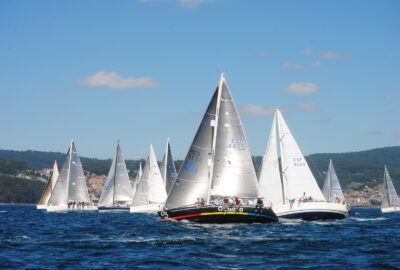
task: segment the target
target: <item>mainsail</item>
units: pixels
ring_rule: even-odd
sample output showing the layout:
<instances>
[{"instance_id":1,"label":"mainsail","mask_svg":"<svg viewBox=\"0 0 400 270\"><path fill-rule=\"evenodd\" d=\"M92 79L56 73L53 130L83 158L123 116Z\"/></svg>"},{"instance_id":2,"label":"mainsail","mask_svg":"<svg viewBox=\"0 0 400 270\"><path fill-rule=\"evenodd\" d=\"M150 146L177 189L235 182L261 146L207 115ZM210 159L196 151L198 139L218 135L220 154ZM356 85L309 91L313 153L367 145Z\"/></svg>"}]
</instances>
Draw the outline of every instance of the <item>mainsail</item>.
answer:
<instances>
[{"instance_id":1,"label":"mainsail","mask_svg":"<svg viewBox=\"0 0 400 270\"><path fill-rule=\"evenodd\" d=\"M57 163L55 160L54 163L52 173L47 183L44 191L38 203L38 205L47 205L47 203L49 200L53 189L57 180L59 174L58 170Z\"/></svg>"},{"instance_id":2,"label":"mainsail","mask_svg":"<svg viewBox=\"0 0 400 270\"><path fill-rule=\"evenodd\" d=\"M327 201L335 203L338 199L342 202L345 200L339 181L334 168L332 160L330 160L328 169L325 180L324 185L322 189L322 192Z\"/></svg>"},{"instance_id":3,"label":"mainsail","mask_svg":"<svg viewBox=\"0 0 400 270\"><path fill-rule=\"evenodd\" d=\"M270 133L266 150L265 154L264 154L261 166L259 170L259 179L260 191L266 200L270 201L273 205L277 204L279 205L285 203L284 198L285 197L281 179L280 172L278 156L277 140L276 119L276 113L275 113Z\"/></svg>"},{"instance_id":4,"label":"mainsail","mask_svg":"<svg viewBox=\"0 0 400 270\"><path fill-rule=\"evenodd\" d=\"M166 191L163 182L154 151L153 147L154 146L150 145L150 153L143 170L143 173L137 186L132 203L133 206L138 206L152 204L157 204L164 203L167 197Z\"/></svg>"},{"instance_id":5,"label":"mainsail","mask_svg":"<svg viewBox=\"0 0 400 270\"><path fill-rule=\"evenodd\" d=\"M281 155L282 173L285 191L285 200L302 198L304 192L308 198L308 196L312 196L314 200L326 201L300 149L288 127L279 109L277 109L277 121Z\"/></svg>"},{"instance_id":6,"label":"mainsail","mask_svg":"<svg viewBox=\"0 0 400 270\"><path fill-rule=\"evenodd\" d=\"M384 171L384 175L383 192L381 208L386 208L396 206L400 206L400 200L395 189L388 171L385 165Z\"/></svg>"},{"instance_id":7,"label":"mainsail","mask_svg":"<svg viewBox=\"0 0 400 270\"><path fill-rule=\"evenodd\" d=\"M175 180L177 176L175 167L174 162L172 156L171 149L169 141L168 137L166 149L163 159L161 163L161 173L166 189L167 194L169 193Z\"/></svg>"},{"instance_id":8,"label":"mainsail","mask_svg":"<svg viewBox=\"0 0 400 270\"><path fill-rule=\"evenodd\" d=\"M132 201L133 195L128 173L122 151L120 146L118 142L117 148L116 155L113 161L110 169L108 175L105 185L98 204L100 206L109 206L117 202L125 202L129 203Z\"/></svg>"},{"instance_id":9,"label":"mainsail","mask_svg":"<svg viewBox=\"0 0 400 270\"><path fill-rule=\"evenodd\" d=\"M65 160L51 196L49 200L48 205L67 205L67 201L86 202L90 202L86 181L82 168L79 156L76 150L75 145L73 141L71 141L71 145L68 151L66 160Z\"/></svg>"},{"instance_id":10,"label":"mainsail","mask_svg":"<svg viewBox=\"0 0 400 270\"><path fill-rule=\"evenodd\" d=\"M259 193L257 180L246 139L244 134L242 125L230 93L223 75L221 75L220 81L209 104L182 166L166 202L166 208L174 208L191 205L195 202L197 198L204 198L209 202L211 196L237 196L243 198L253 198L258 197Z\"/></svg>"}]
</instances>

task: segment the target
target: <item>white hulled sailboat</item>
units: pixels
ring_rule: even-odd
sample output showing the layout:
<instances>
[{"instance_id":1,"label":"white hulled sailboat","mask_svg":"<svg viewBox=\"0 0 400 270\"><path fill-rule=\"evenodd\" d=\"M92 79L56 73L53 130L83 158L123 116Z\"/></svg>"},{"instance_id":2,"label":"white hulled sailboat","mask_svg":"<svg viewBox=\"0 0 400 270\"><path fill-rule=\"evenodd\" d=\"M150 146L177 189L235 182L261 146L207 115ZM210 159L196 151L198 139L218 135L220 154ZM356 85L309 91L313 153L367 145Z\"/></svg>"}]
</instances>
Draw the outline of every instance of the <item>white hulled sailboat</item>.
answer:
<instances>
[{"instance_id":1,"label":"white hulled sailboat","mask_svg":"<svg viewBox=\"0 0 400 270\"><path fill-rule=\"evenodd\" d=\"M400 200L398 196L386 166L384 168L384 176L383 191L381 209L382 213L387 213L400 212Z\"/></svg>"},{"instance_id":2,"label":"white hulled sailboat","mask_svg":"<svg viewBox=\"0 0 400 270\"><path fill-rule=\"evenodd\" d=\"M85 177L82 168L81 162L73 140L67 153L67 157L63 165L47 205L47 211L51 212L64 211L93 211L97 210L97 207L93 206L91 200L90 200Z\"/></svg>"},{"instance_id":3,"label":"white hulled sailboat","mask_svg":"<svg viewBox=\"0 0 400 270\"><path fill-rule=\"evenodd\" d=\"M136 185L136 189L130 209L130 213L155 213L161 210L165 202L167 195L164 184L157 161L155 153L152 145L150 145L150 152L139 181Z\"/></svg>"},{"instance_id":4,"label":"white hulled sailboat","mask_svg":"<svg viewBox=\"0 0 400 270\"><path fill-rule=\"evenodd\" d=\"M118 141L116 153L109 171L107 179L105 183L104 188L98 203L98 211L129 212L129 208L131 204L133 197L132 187L130 183L129 177L124 158L121 148Z\"/></svg>"},{"instance_id":5,"label":"white hulled sailboat","mask_svg":"<svg viewBox=\"0 0 400 270\"><path fill-rule=\"evenodd\" d=\"M37 209L45 209L47 208L47 204L50 198L52 191L53 190L57 180L59 173L57 163L55 159L51 176L48 181L41 197L37 205Z\"/></svg>"},{"instance_id":6,"label":"white hulled sailboat","mask_svg":"<svg viewBox=\"0 0 400 270\"><path fill-rule=\"evenodd\" d=\"M332 160L330 158L329 164L324 183L322 190L322 192L327 202L334 203L340 203L345 204L345 198L342 191L339 181L334 168Z\"/></svg>"},{"instance_id":7,"label":"white hulled sailboat","mask_svg":"<svg viewBox=\"0 0 400 270\"><path fill-rule=\"evenodd\" d=\"M287 125L279 109L277 109L273 121L273 123L262 165L259 172L259 182L262 194L266 200L271 201L273 206L274 211L278 217L288 218L315 219L337 218L338 219L347 217L348 213L347 207L341 203L334 203L327 202L316 181L301 151ZM279 146L281 163L279 167L278 150L278 146L277 141L279 141Z\"/></svg>"}]
</instances>

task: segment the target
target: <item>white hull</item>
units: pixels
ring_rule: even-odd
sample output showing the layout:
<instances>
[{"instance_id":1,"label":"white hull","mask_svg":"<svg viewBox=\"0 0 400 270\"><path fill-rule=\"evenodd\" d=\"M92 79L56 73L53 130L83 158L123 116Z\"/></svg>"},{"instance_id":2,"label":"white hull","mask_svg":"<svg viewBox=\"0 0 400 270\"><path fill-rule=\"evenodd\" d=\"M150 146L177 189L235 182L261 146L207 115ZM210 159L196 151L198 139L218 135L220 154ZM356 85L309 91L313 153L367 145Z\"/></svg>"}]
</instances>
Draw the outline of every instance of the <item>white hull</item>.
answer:
<instances>
[{"instance_id":1,"label":"white hull","mask_svg":"<svg viewBox=\"0 0 400 270\"><path fill-rule=\"evenodd\" d=\"M44 210L47 208L47 205L36 205L36 208L39 210L45 209Z\"/></svg>"},{"instance_id":2,"label":"white hull","mask_svg":"<svg viewBox=\"0 0 400 270\"><path fill-rule=\"evenodd\" d=\"M96 206L86 206L82 208L81 207L77 207L71 208L73 207L68 208L68 206L64 205L60 205L56 206L47 206L46 210L49 212L67 212L84 211L96 211L98 210Z\"/></svg>"},{"instance_id":3,"label":"white hull","mask_svg":"<svg viewBox=\"0 0 400 270\"><path fill-rule=\"evenodd\" d=\"M272 206L272 208L276 215L281 218L309 219L327 219L334 218L332 219L341 218L346 218L348 215L348 210L346 205L339 203L317 202L308 202L302 203L294 202L291 208L289 204L285 205Z\"/></svg>"},{"instance_id":4,"label":"white hull","mask_svg":"<svg viewBox=\"0 0 400 270\"><path fill-rule=\"evenodd\" d=\"M382 213L389 213L400 212L400 207L398 206L392 206L394 207L381 208Z\"/></svg>"},{"instance_id":5,"label":"white hull","mask_svg":"<svg viewBox=\"0 0 400 270\"><path fill-rule=\"evenodd\" d=\"M130 213L157 213L157 212L162 210L164 205L165 204L148 204L150 205L134 206L130 207Z\"/></svg>"}]
</instances>

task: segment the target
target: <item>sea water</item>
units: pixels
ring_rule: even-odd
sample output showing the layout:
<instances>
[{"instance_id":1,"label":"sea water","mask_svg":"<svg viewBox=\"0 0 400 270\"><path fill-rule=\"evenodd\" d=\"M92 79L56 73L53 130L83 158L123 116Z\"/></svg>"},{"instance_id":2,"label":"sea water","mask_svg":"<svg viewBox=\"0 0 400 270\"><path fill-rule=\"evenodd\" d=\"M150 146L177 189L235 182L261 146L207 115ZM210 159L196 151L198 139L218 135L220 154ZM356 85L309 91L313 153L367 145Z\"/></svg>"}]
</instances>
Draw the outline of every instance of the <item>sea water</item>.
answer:
<instances>
[{"instance_id":1,"label":"sea water","mask_svg":"<svg viewBox=\"0 0 400 270\"><path fill-rule=\"evenodd\" d=\"M258 224L201 225L184 222L162 223L156 215L144 214L86 212L82 213L48 213L42 210L36 210L35 206L0 206L0 268L9 269L311 269L400 269L400 214L381 214L379 209L369 209L355 208L346 220L308 222L297 220L283 220L279 223Z\"/></svg>"}]
</instances>

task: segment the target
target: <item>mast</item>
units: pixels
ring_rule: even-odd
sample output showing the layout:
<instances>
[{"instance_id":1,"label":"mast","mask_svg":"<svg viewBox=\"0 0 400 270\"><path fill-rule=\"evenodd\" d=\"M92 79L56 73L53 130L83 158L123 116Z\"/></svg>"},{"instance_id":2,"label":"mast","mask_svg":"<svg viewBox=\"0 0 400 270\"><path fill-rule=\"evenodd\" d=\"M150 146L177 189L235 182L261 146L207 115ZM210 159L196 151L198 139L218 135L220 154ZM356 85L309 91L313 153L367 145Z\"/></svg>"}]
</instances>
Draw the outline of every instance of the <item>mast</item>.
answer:
<instances>
[{"instance_id":1,"label":"mast","mask_svg":"<svg viewBox=\"0 0 400 270\"><path fill-rule=\"evenodd\" d=\"M222 85L224 78L224 73L221 73L220 81L219 81L217 98L216 109L215 117L214 122L210 125L214 124L212 140L211 157L210 167L208 183L208 187L206 204L210 204L212 181L214 165L215 151L216 143L216 139L218 128L218 122L220 106Z\"/></svg>"},{"instance_id":2,"label":"mast","mask_svg":"<svg viewBox=\"0 0 400 270\"><path fill-rule=\"evenodd\" d=\"M284 179L285 177L285 172L287 168L283 168L283 162L282 164L283 156L283 149L282 144L283 144L282 140L285 135L281 136L280 119L278 116L279 114L279 108L280 107L276 108L275 115L277 121L278 135L280 146L279 148L280 150L281 161L280 159L281 167L281 171L280 176L281 174L282 189L283 203L285 206L287 197L286 192L286 183Z\"/></svg>"},{"instance_id":3,"label":"mast","mask_svg":"<svg viewBox=\"0 0 400 270\"><path fill-rule=\"evenodd\" d=\"M71 166L72 154L72 150L73 140L71 140L69 154L69 159L67 175L67 197L66 195L67 203L68 203L69 188L70 174Z\"/></svg>"},{"instance_id":4,"label":"mast","mask_svg":"<svg viewBox=\"0 0 400 270\"><path fill-rule=\"evenodd\" d=\"M115 203L114 198L115 200L115 190L116 188L115 183L117 170L118 160L118 151L119 145L119 141L118 139L117 146L117 147L115 159L115 164L113 180L113 195L112 200L113 204Z\"/></svg>"}]
</instances>

